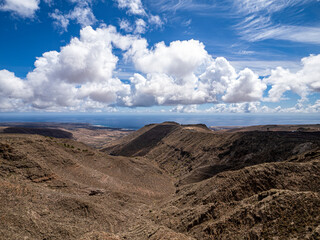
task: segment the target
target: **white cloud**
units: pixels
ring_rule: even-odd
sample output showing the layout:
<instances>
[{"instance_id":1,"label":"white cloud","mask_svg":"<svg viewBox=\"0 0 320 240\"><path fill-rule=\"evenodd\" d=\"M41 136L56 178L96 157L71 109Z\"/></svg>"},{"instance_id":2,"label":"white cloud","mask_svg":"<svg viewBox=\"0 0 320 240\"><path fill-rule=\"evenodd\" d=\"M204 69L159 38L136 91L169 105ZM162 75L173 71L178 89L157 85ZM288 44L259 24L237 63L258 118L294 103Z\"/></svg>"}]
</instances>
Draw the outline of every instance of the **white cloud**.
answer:
<instances>
[{"instance_id":1,"label":"white cloud","mask_svg":"<svg viewBox=\"0 0 320 240\"><path fill-rule=\"evenodd\" d=\"M260 76L266 76L271 74L271 70L274 69L279 66L290 69L292 71L297 71L301 68L300 64L294 61L275 61L269 60L271 61L246 60L243 60L239 61L229 61L236 70L240 70L246 68L246 67L252 70L257 74Z\"/></svg>"},{"instance_id":2,"label":"white cloud","mask_svg":"<svg viewBox=\"0 0 320 240\"><path fill-rule=\"evenodd\" d=\"M269 26L264 28L262 27L258 28L248 28L243 31L243 38L253 42L268 39L286 40L296 42L308 43L313 44L320 44L320 28L318 27L291 26ZM261 24L258 21L257 24Z\"/></svg>"},{"instance_id":3,"label":"white cloud","mask_svg":"<svg viewBox=\"0 0 320 240\"><path fill-rule=\"evenodd\" d=\"M133 46L134 51L128 53L133 62L136 69L147 75L146 78L140 74L135 74L131 79L131 88L132 94L126 100L125 104L129 106L144 106L161 105L188 104L203 103L210 100L207 90L203 88L198 88L199 80L195 72L203 65L210 60L210 57L204 48L204 45L198 41L192 40L187 41L176 41L167 46L162 42L157 44L152 50L147 49L146 42L136 42L137 46Z\"/></svg>"},{"instance_id":4,"label":"white cloud","mask_svg":"<svg viewBox=\"0 0 320 240\"><path fill-rule=\"evenodd\" d=\"M307 107L307 111L313 113L319 113L320 111L320 100L318 100L312 105L310 105Z\"/></svg>"},{"instance_id":5,"label":"white cloud","mask_svg":"<svg viewBox=\"0 0 320 240\"><path fill-rule=\"evenodd\" d=\"M213 105L212 107L204 110L198 110L198 112L205 113L260 113L264 114L267 113L271 114L280 113L320 113L320 100L316 100L313 104L306 104L299 102L292 107L283 108L280 106L273 108L263 105L259 102L236 103L229 104L223 103ZM183 112L183 107L175 108L176 109L181 109L181 112Z\"/></svg>"},{"instance_id":6,"label":"white cloud","mask_svg":"<svg viewBox=\"0 0 320 240\"><path fill-rule=\"evenodd\" d=\"M310 92L320 92L320 72L318 67L320 62L320 55L307 57L302 60L303 65L302 69L295 73L280 68L273 70L271 76L261 81L257 75L250 69L245 69L239 72L223 57L213 59L205 49L204 44L196 40L182 41L175 41L167 45L161 42L149 48L147 40L136 35L120 35L113 26L105 27L95 29L91 27L86 27L81 30L79 38L74 38L65 46L58 51L46 52L36 60L34 70L28 73L24 81L7 70L0 71L0 109L42 109L49 111L71 110L82 111L98 109L110 111L109 107L122 106L134 107L141 106L170 105L168 106L181 105L171 111L190 112L198 111L196 105L207 103L216 103L210 111L221 112L273 112L265 106L260 107L259 103L267 84L271 85L268 98L273 101L280 99L285 91L290 90L296 92L305 98ZM116 56L113 51L116 47L123 52L124 63L133 65L135 73L124 83L113 74L121 70L117 66L120 55ZM316 105L308 108L303 107L304 111L318 111ZM229 101L235 104L224 104ZM284 111L282 108L273 111Z\"/></svg>"},{"instance_id":7,"label":"white cloud","mask_svg":"<svg viewBox=\"0 0 320 240\"><path fill-rule=\"evenodd\" d=\"M90 26L94 24L97 21L93 13L91 8L87 6L83 7L84 6L77 6L68 14L68 18L72 19L70 20L75 20L83 27Z\"/></svg>"},{"instance_id":8,"label":"white cloud","mask_svg":"<svg viewBox=\"0 0 320 240\"><path fill-rule=\"evenodd\" d=\"M242 103L224 104L226 103L217 104L210 108L205 110L205 112L210 113L253 113L264 112L262 113L270 112L270 110L266 107L260 107L261 103L259 102L252 102L248 103Z\"/></svg>"},{"instance_id":9,"label":"white cloud","mask_svg":"<svg viewBox=\"0 0 320 240\"><path fill-rule=\"evenodd\" d=\"M124 19L120 20L119 23L119 27L125 31L129 33L140 34L144 34L146 31L148 27L146 22L143 19L139 18L138 20L137 18L134 24L135 25L131 25L131 24L128 20Z\"/></svg>"},{"instance_id":10,"label":"white cloud","mask_svg":"<svg viewBox=\"0 0 320 240\"><path fill-rule=\"evenodd\" d=\"M118 79L113 77L113 72L116 67L118 59L112 52L112 41L116 40L120 46L125 46L127 39L119 40L120 36L113 27L105 28L101 28L94 30L90 27L86 27L80 31L80 38L73 38L69 44L61 48L60 52L55 51L47 52L37 59L35 63L35 69L28 74L25 81L15 77L13 74L5 70L1 71L1 81L7 83L6 87L2 89L2 95L7 98L12 98L19 99L29 104L38 109L54 110L61 109L79 109L78 106L86 107L88 102L97 102L96 106L107 106L118 101L121 97L129 94L130 89L129 85L123 83ZM28 91L24 90L25 86L28 86ZM28 93L28 95L20 95L23 93Z\"/></svg>"},{"instance_id":11,"label":"white cloud","mask_svg":"<svg viewBox=\"0 0 320 240\"><path fill-rule=\"evenodd\" d=\"M192 19L188 19L190 20L183 21L182 24L183 26L187 27L191 25L192 21Z\"/></svg>"},{"instance_id":12,"label":"white cloud","mask_svg":"<svg viewBox=\"0 0 320 240\"><path fill-rule=\"evenodd\" d=\"M272 109L272 112L279 113L319 113L320 111L320 100L316 100L313 104L305 104L302 102L298 102L295 106L287 108L283 108L279 106L274 109Z\"/></svg>"},{"instance_id":13,"label":"white cloud","mask_svg":"<svg viewBox=\"0 0 320 240\"><path fill-rule=\"evenodd\" d=\"M257 75L253 73L250 69L245 69L241 71L237 74L235 70L231 64L224 58L220 57L215 59L202 75L200 76L202 87L208 90L211 96L222 96L221 99L226 102L233 102L237 103L242 102L247 102L258 101L262 98L264 90L266 89L266 84L261 82Z\"/></svg>"},{"instance_id":14,"label":"white cloud","mask_svg":"<svg viewBox=\"0 0 320 240\"><path fill-rule=\"evenodd\" d=\"M226 59L222 57L219 57L214 60L211 63L206 69L205 72L200 75L201 83L203 87L209 91L211 95L215 96L218 95L222 95L226 90L228 85L230 85L233 80L236 79L237 75L236 71Z\"/></svg>"},{"instance_id":15,"label":"white cloud","mask_svg":"<svg viewBox=\"0 0 320 240\"><path fill-rule=\"evenodd\" d=\"M91 8L91 0L68 0L74 3L76 3L75 7L67 13L63 13L57 9L55 9L55 11L49 15L53 20L54 18L54 25L61 29L61 32L66 32L69 25L70 21L71 20L75 21L83 27L90 26L96 23L98 21L97 20Z\"/></svg>"},{"instance_id":16,"label":"white cloud","mask_svg":"<svg viewBox=\"0 0 320 240\"><path fill-rule=\"evenodd\" d=\"M113 103L117 101L117 96L128 90L127 86L121 83L120 79L115 79L111 76L116 66L118 59L112 52L112 47L111 42L117 33L113 27L94 30L89 26L81 30L80 39L74 37L71 41L70 44L62 48L60 52L47 52L35 62L36 69L33 72L29 73L27 77L31 84L38 90L35 95L36 99L47 103L52 101L63 106L69 106L77 103L77 100L89 98L98 102L109 103ZM48 92L48 85L53 87ZM76 89L77 84L82 86Z\"/></svg>"},{"instance_id":17,"label":"white cloud","mask_svg":"<svg viewBox=\"0 0 320 240\"><path fill-rule=\"evenodd\" d=\"M315 0L292 0L288 1L266 0L255 1L253 0L245 0L241 1L237 0L233 0L233 1L238 13L242 19L236 27L242 36L243 39L254 42L268 39L286 40L295 42L299 42L313 44L320 44L320 27L301 26L297 20L297 25L293 24L296 20L292 19L290 25L279 22L275 23L272 16L276 13L278 14L286 9L291 9L296 8L297 10L296 18L298 17L303 5Z\"/></svg>"},{"instance_id":18,"label":"white cloud","mask_svg":"<svg viewBox=\"0 0 320 240\"><path fill-rule=\"evenodd\" d=\"M39 109L55 109L60 108L79 109L75 106L86 106L85 102L91 102L90 106L109 106L109 105L134 107L139 106L170 105L190 105L217 102L223 100L230 102L255 101L260 99L261 91L260 80L248 69L244 70L238 74L226 59L222 58L212 59L201 42L195 40L171 42L167 47L162 41L149 50L146 39L132 35L120 35L113 26L94 29L90 27L83 28L80 33L80 38L73 38L69 44L61 48L59 52L55 51L47 52L36 60L34 70L28 74L25 81L18 78L14 78L12 73L6 72L9 77L15 81L24 83L31 90L31 95L25 96L13 95L13 98L21 99ZM118 57L113 54L113 48L118 48L122 50L127 63L132 62L137 72L130 79L130 84L126 84L114 77L114 73L117 69ZM9 90L2 95L10 96Z\"/></svg>"},{"instance_id":19,"label":"white cloud","mask_svg":"<svg viewBox=\"0 0 320 240\"><path fill-rule=\"evenodd\" d=\"M128 13L130 13L134 15L146 15L146 13L143 7L141 0L114 0L117 1L119 9L120 8L129 10L128 11Z\"/></svg>"},{"instance_id":20,"label":"white cloud","mask_svg":"<svg viewBox=\"0 0 320 240\"><path fill-rule=\"evenodd\" d=\"M238 51L237 54L242 55L251 55L255 53L255 51L245 50L240 50L242 51Z\"/></svg>"},{"instance_id":21,"label":"white cloud","mask_svg":"<svg viewBox=\"0 0 320 240\"><path fill-rule=\"evenodd\" d=\"M137 19L135 23L136 25L136 27L134 31L135 34L142 34L146 32L146 28L147 26L146 22L142 19Z\"/></svg>"},{"instance_id":22,"label":"white cloud","mask_svg":"<svg viewBox=\"0 0 320 240\"><path fill-rule=\"evenodd\" d=\"M25 81L24 81L19 78L18 78L12 73L6 70L0 70L0 87L1 85L0 92L0 97L15 98L26 98L31 96L33 92L29 88Z\"/></svg>"},{"instance_id":23,"label":"white cloud","mask_svg":"<svg viewBox=\"0 0 320 240\"><path fill-rule=\"evenodd\" d=\"M122 29L126 31L127 32L132 32L133 30L133 28L128 20L123 19L119 21L119 25L120 29Z\"/></svg>"},{"instance_id":24,"label":"white cloud","mask_svg":"<svg viewBox=\"0 0 320 240\"><path fill-rule=\"evenodd\" d=\"M54 2L54 0L43 0L44 2L50 6L52 6Z\"/></svg>"},{"instance_id":25,"label":"white cloud","mask_svg":"<svg viewBox=\"0 0 320 240\"><path fill-rule=\"evenodd\" d=\"M210 59L210 57L205 49L204 45L200 42L196 40L190 40L188 41L177 41L171 42L169 46L166 46L164 42L157 43L152 51L147 49L146 50L146 46L133 54L132 58L136 69L144 73L162 73L176 77L178 81L184 82L188 80L184 78L194 78L194 72L199 66L203 64Z\"/></svg>"},{"instance_id":26,"label":"white cloud","mask_svg":"<svg viewBox=\"0 0 320 240\"><path fill-rule=\"evenodd\" d=\"M199 112L198 108L197 107L199 106L195 105L179 105L175 107L171 109L170 108L170 112L185 113L195 113Z\"/></svg>"},{"instance_id":27,"label":"white cloud","mask_svg":"<svg viewBox=\"0 0 320 240\"><path fill-rule=\"evenodd\" d=\"M39 6L40 0L4 0L4 3L0 5L0 10L5 11L9 11L14 13L21 17L26 18L30 18L34 17L35 12L39 9Z\"/></svg>"},{"instance_id":28,"label":"white cloud","mask_svg":"<svg viewBox=\"0 0 320 240\"><path fill-rule=\"evenodd\" d=\"M146 32L146 30L150 27L147 25L147 21L150 26L154 26L157 28L161 28L164 24L160 17L158 15L154 15L147 13L142 4L141 0L113 0L118 3L118 7L121 9L127 9L127 13L134 15L138 15L141 17L138 19L136 19L134 24L130 24L127 20L122 20L119 22L120 28L126 31L127 32L132 32L135 34L142 34ZM134 30L132 25L136 25Z\"/></svg>"},{"instance_id":29,"label":"white cloud","mask_svg":"<svg viewBox=\"0 0 320 240\"><path fill-rule=\"evenodd\" d=\"M154 25L158 27L162 27L164 23L163 22L159 16L157 15L150 15L148 19L149 24Z\"/></svg>"},{"instance_id":30,"label":"white cloud","mask_svg":"<svg viewBox=\"0 0 320 240\"><path fill-rule=\"evenodd\" d=\"M263 11L267 12L268 13L273 13L278 12L288 7L290 7L302 5L308 2L313 1L311 0L288 0L290 1L284 0L258 0L260 1L252 0L234 0L234 4L238 7L238 12L257 13Z\"/></svg>"},{"instance_id":31,"label":"white cloud","mask_svg":"<svg viewBox=\"0 0 320 240\"><path fill-rule=\"evenodd\" d=\"M57 27L61 28L61 32L67 31L68 25L69 25L69 21L68 16L64 15L57 9L55 9L55 12L48 15L50 16L50 17L54 19L54 23Z\"/></svg>"},{"instance_id":32,"label":"white cloud","mask_svg":"<svg viewBox=\"0 0 320 240\"><path fill-rule=\"evenodd\" d=\"M5 111L12 111L18 109L23 109L24 105L25 105L23 99L26 99L32 96L32 91L26 83L26 82L17 77L12 73L6 70L0 70L0 110Z\"/></svg>"},{"instance_id":33,"label":"white cloud","mask_svg":"<svg viewBox=\"0 0 320 240\"><path fill-rule=\"evenodd\" d=\"M192 11L193 13L198 12L203 12L208 10L211 11L218 6L212 1L207 2L190 0L182 0L184 1L178 0L155 0L157 1L152 1L152 3L155 7L161 11L171 11L175 12L179 10L183 10Z\"/></svg>"},{"instance_id":34,"label":"white cloud","mask_svg":"<svg viewBox=\"0 0 320 240\"><path fill-rule=\"evenodd\" d=\"M195 85L191 83L179 84L174 77L159 73L154 73L152 74L148 74L146 78L139 74L134 74L134 77L130 78L131 84L131 95L126 98L124 104L127 106L149 106L160 105L191 104L199 104L203 103L207 101L208 96L207 92L200 90L195 89Z\"/></svg>"},{"instance_id":35,"label":"white cloud","mask_svg":"<svg viewBox=\"0 0 320 240\"><path fill-rule=\"evenodd\" d=\"M214 60L207 52L201 42L193 40L187 41L178 41L172 42L167 47L163 42L157 43L152 50L147 49L146 45L141 44L137 51L131 54L132 60L136 69L147 75L145 77L140 74L135 74L131 81L131 95L126 100L125 105L132 106L173 105L176 104L198 104L221 101L232 102L245 102L258 101L262 98L263 92L266 88L266 84L261 82L257 75L250 70L246 69L237 74L235 70L225 58L218 58Z\"/></svg>"},{"instance_id":36,"label":"white cloud","mask_svg":"<svg viewBox=\"0 0 320 240\"><path fill-rule=\"evenodd\" d=\"M222 100L226 102L233 102L237 103L242 102L249 102L258 101L262 98L264 90L267 88L266 84L261 81L258 76L259 75L254 74L250 69L247 68L245 69L239 73L238 77L231 82L228 87L227 90L226 94L222 97Z\"/></svg>"},{"instance_id":37,"label":"white cloud","mask_svg":"<svg viewBox=\"0 0 320 240\"><path fill-rule=\"evenodd\" d=\"M272 86L269 92L269 96L266 100L274 102L280 101L283 95L287 91L292 91L300 95L302 99L306 99L307 96L312 92L320 92L320 58L320 54L318 55L313 55L306 57L301 60L302 64L302 69L293 74L290 70L279 67L272 71L270 77L266 78L265 81L268 84Z\"/></svg>"}]
</instances>

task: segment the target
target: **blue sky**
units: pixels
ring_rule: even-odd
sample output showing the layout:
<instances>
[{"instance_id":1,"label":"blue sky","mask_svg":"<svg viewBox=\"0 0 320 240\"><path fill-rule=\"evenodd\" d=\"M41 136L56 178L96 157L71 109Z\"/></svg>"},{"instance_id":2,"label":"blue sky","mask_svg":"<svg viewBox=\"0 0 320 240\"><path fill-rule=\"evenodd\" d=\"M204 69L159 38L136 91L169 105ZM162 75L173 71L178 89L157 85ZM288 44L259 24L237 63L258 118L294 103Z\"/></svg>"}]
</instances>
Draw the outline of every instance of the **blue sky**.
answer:
<instances>
[{"instance_id":1,"label":"blue sky","mask_svg":"<svg viewBox=\"0 0 320 240\"><path fill-rule=\"evenodd\" d=\"M270 113L286 112L301 113L318 113L320 109L320 2L316 0L226 0L222 1L210 0L147 0L0 0L0 111L5 112L96 112L155 112L242 113L247 112Z\"/></svg>"}]
</instances>

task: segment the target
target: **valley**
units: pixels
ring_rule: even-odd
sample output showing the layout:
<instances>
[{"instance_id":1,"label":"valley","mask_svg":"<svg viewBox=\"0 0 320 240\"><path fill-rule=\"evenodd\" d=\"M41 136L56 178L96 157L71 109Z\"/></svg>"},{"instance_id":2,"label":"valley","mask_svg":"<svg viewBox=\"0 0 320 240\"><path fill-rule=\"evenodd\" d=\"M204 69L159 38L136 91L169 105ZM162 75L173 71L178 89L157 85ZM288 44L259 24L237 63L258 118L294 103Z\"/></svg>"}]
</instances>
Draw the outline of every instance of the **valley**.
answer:
<instances>
[{"instance_id":1,"label":"valley","mask_svg":"<svg viewBox=\"0 0 320 240\"><path fill-rule=\"evenodd\" d=\"M183 125L173 122L165 122L161 124L150 124L137 131L124 131L120 129L102 129L86 126L60 125L12 126L2 126L0 130L0 203L0 239L7 239L151 239L296 239L320 239L320 125L276 125L217 129L200 124L196 125Z\"/></svg>"}]
</instances>

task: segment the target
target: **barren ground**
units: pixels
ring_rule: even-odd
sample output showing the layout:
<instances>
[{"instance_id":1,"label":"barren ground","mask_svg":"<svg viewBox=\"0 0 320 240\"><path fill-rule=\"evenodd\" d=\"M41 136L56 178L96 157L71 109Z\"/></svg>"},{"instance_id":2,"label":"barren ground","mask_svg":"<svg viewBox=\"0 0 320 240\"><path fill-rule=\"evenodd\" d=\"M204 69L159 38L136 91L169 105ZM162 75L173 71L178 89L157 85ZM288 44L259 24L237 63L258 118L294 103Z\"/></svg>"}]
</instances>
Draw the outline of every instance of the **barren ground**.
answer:
<instances>
[{"instance_id":1,"label":"barren ground","mask_svg":"<svg viewBox=\"0 0 320 240\"><path fill-rule=\"evenodd\" d=\"M213 131L202 125L183 125L168 123L149 125L135 132L127 132L116 129L99 129L88 126L67 124L56 126L60 131L55 132L53 124L45 124L43 132L37 123L31 127L37 130L23 129L23 134L2 132L5 127L27 127L18 125L0 127L0 239L102 239L106 240L133 239L276 239L320 239L320 138L319 125L287 126L261 126ZM72 139L59 138L37 135L54 134L59 137L66 136L62 130L72 134Z\"/></svg>"}]
</instances>

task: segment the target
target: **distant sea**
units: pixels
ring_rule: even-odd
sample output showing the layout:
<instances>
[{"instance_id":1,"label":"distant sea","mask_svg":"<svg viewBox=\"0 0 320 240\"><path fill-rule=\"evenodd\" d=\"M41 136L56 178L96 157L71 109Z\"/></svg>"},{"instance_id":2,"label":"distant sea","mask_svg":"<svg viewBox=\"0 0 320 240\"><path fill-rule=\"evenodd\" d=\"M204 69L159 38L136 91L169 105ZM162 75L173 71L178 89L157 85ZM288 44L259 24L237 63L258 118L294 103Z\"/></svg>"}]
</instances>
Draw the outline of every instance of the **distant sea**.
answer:
<instances>
[{"instance_id":1,"label":"distant sea","mask_svg":"<svg viewBox=\"0 0 320 240\"><path fill-rule=\"evenodd\" d=\"M86 123L105 127L129 129L135 130L152 123L160 123L166 121L174 121L183 124L193 124L202 123L208 126L247 126L258 125L281 124L320 124L320 114L238 114L212 114L208 115L186 114L106 114L58 113L0 113L0 122L45 122L68 123Z\"/></svg>"}]
</instances>

